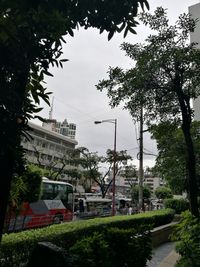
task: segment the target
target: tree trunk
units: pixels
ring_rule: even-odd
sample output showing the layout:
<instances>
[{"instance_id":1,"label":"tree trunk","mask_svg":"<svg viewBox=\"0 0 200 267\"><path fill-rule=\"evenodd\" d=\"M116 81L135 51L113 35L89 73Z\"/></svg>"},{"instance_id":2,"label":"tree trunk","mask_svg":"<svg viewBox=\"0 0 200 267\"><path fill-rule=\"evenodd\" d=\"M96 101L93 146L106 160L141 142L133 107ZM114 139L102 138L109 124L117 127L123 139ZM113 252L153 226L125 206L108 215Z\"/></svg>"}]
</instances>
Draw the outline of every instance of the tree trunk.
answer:
<instances>
[{"instance_id":1,"label":"tree trunk","mask_svg":"<svg viewBox=\"0 0 200 267\"><path fill-rule=\"evenodd\" d=\"M16 158L22 156L17 154L17 150L20 145L20 137L24 122L23 121L25 114L24 106L25 92L26 87L29 75L30 68L28 64L18 68L17 72L13 74L13 80L4 84L9 88L0 88L8 94L4 105L3 98L0 107L0 119L1 123L0 138L1 145L0 146L0 207L0 242L2 237L5 217L6 215L9 196L14 169L16 162ZM10 101L7 100L10 99Z\"/></svg>"},{"instance_id":2,"label":"tree trunk","mask_svg":"<svg viewBox=\"0 0 200 267\"><path fill-rule=\"evenodd\" d=\"M192 115L190 104L190 98L186 95L184 94L181 82L180 75L179 65L178 61L175 65L175 70L176 70L175 74L174 87L176 93L179 101L182 117L182 129L184 136L187 150L186 161L188 172L187 180L188 186L188 192L189 196L190 208L191 212L194 216L199 217L198 203L197 198L198 196L196 174L196 161L193 143L191 135L191 127Z\"/></svg>"},{"instance_id":3,"label":"tree trunk","mask_svg":"<svg viewBox=\"0 0 200 267\"><path fill-rule=\"evenodd\" d=\"M196 176L196 161L194 149L190 131L190 125L184 124L183 122L182 127L183 133L184 135L187 148L187 159L188 175L187 179L188 185L188 191L190 204L190 208L191 212L194 216L199 217L198 205L198 201L197 200L198 194Z\"/></svg>"},{"instance_id":4,"label":"tree trunk","mask_svg":"<svg viewBox=\"0 0 200 267\"><path fill-rule=\"evenodd\" d=\"M1 206L0 213L0 242L2 236L4 224L5 216L6 214L9 195L12 177L14 168L15 156L13 147L17 146L15 140L17 139L16 135L17 133L16 126L16 122L10 122L9 128L8 131L4 131L7 133L2 135L4 135L3 137L1 134L0 138L1 142L5 142L3 146L1 146L0 169L0 208ZM6 144L10 141L8 140L13 140L12 145L10 144Z\"/></svg>"}]
</instances>

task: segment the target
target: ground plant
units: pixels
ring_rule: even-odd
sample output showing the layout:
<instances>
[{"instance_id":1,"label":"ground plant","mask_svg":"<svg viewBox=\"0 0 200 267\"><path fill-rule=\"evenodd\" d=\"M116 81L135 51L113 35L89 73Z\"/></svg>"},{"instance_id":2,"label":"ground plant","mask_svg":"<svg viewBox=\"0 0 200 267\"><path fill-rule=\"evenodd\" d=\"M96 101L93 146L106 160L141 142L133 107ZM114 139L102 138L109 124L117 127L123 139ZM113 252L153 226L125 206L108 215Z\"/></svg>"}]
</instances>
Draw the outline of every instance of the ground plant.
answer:
<instances>
[{"instance_id":1,"label":"ground plant","mask_svg":"<svg viewBox=\"0 0 200 267\"><path fill-rule=\"evenodd\" d=\"M179 254L181 255L181 259L177 262L176 267L199 267L200 259L200 223L199 218L195 218L190 212L186 211L186 212L182 213L182 218L181 222L177 225L173 234L173 240L177 241L176 245L176 249Z\"/></svg>"}]
</instances>

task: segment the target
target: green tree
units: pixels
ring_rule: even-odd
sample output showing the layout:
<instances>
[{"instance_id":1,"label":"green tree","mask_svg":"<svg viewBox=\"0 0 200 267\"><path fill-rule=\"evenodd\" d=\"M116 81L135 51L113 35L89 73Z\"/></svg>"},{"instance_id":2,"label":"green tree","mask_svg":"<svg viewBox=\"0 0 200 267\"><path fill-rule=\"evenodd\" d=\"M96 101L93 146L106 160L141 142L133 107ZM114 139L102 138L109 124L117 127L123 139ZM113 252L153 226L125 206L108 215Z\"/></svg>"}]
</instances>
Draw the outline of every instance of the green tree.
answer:
<instances>
[{"instance_id":1,"label":"green tree","mask_svg":"<svg viewBox=\"0 0 200 267\"><path fill-rule=\"evenodd\" d=\"M41 168L43 173L43 176L47 176L49 179L56 180L62 179L64 177L75 186L78 180L81 176L79 168L77 166L77 159L79 162L80 155L80 151L77 149L69 149L66 154L62 155L64 154L61 153L58 159L57 157L47 161L45 161L45 166L43 161L41 158L41 153L34 145L34 150L36 155L37 161L37 166Z\"/></svg>"},{"instance_id":2,"label":"green tree","mask_svg":"<svg viewBox=\"0 0 200 267\"><path fill-rule=\"evenodd\" d=\"M188 171L186 165L186 145L185 145L183 133L180 127L178 127L176 123L164 122L157 125L151 126L150 130L152 137L157 141L158 155L154 169L168 184L172 190L176 194L181 194L187 190L187 179L186 179ZM194 144L194 148L196 156L197 182L198 188L199 189L200 183L199 177L200 171L200 154L199 156L200 148L200 143L199 130L200 122L193 122L191 126L191 131L192 139ZM199 191L198 189L198 195Z\"/></svg>"},{"instance_id":3,"label":"green tree","mask_svg":"<svg viewBox=\"0 0 200 267\"><path fill-rule=\"evenodd\" d=\"M108 149L105 156L98 156L97 152L91 152L86 148L83 147L78 149L80 152L80 157L81 158L77 159L77 163L83 168L82 175L86 181L89 181L90 189L91 187L91 183L94 182L100 187L101 193L103 198L105 197L112 183L113 179L111 179L107 183L107 178L113 170L113 165L114 159L112 150ZM129 156L126 151L116 151L116 175L118 174L119 168L118 166L124 161L131 159L131 158L130 154ZM107 171L103 174L101 171L102 163L105 167ZM73 158L72 161L73 163Z\"/></svg>"},{"instance_id":4,"label":"green tree","mask_svg":"<svg viewBox=\"0 0 200 267\"><path fill-rule=\"evenodd\" d=\"M140 186L136 185L132 187L131 194L133 201L137 203L139 198L139 187ZM145 199L149 199L151 196L151 192L150 188L146 185L144 185L143 188L143 198Z\"/></svg>"},{"instance_id":5,"label":"green tree","mask_svg":"<svg viewBox=\"0 0 200 267\"><path fill-rule=\"evenodd\" d=\"M34 165L30 165L29 167L28 165L25 171L22 176L16 175L15 175L12 181L9 202L10 209L13 206L17 207L15 208L20 208L23 202L34 202L38 200L41 194L42 173L43 170Z\"/></svg>"},{"instance_id":6,"label":"green tree","mask_svg":"<svg viewBox=\"0 0 200 267\"><path fill-rule=\"evenodd\" d=\"M129 182L127 183L131 186L130 187L134 186L137 182L138 172L135 165L129 164L131 165L125 165L127 166L123 167L121 172L120 173L122 176L126 178L126 182Z\"/></svg>"},{"instance_id":7,"label":"green tree","mask_svg":"<svg viewBox=\"0 0 200 267\"><path fill-rule=\"evenodd\" d=\"M155 194L158 199L162 199L171 198L173 197L171 189L167 187L161 186L163 187L157 187L155 191Z\"/></svg>"},{"instance_id":8,"label":"green tree","mask_svg":"<svg viewBox=\"0 0 200 267\"><path fill-rule=\"evenodd\" d=\"M1 175L0 184L0 204L1 208L0 213L0 237L1 239L4 220L14 168L15 161L17 157L16 152L20 147L20 137L23 131L27 131L27 120L34 117L34 114L42 109L37 107L40 103L41 98L48 103L48 94L43 83L45 75L51 75L48 71L50 65L63 66L63 62L67 59L59 59L62 54L62 47L64 40L64 35L69 34L73 36L73 31L80 26L86 29L92 27L99 29L100 33L104 31L108 32L108 39L112 38L114 33L124 31L124 36L129 31L135 33L134 28L137 23L135 20L139 3L144 9L144 4L148 9L148 4L147 0L111 1L107 0L103 1L99 0L84 1L64 0L56 1L52 0L48 1L40 0L32 1L22 0L10 1L0 1L0 84L1 88L0 93L0 120L1 124L0 137L0 171Z\"/></svg>"},{"instance_id":9,"label":"green tree","mask_svg":"<svg viewBox=\"0 0 200 267\"><path fill-rule=\"evenodd\" d=\"M96 88L100 90L107 89L107 94L110 99L110 104L113 108L123 102L134 118L139 119L139 115L142 107L144 108L144 117L147 123L152 123L152 121L171 121L179 123L183 132L186 151L186 167L188 171L187 179L189 200L190 200L190 208L193 214L198 217L199 215L197 199L196 162L193 142L191 136L192 109L190 103L191 98L195 98L199 95L200 81L200 50L195 48L195 44L190 44L188 39L190 32L194 30L195 22L190 16L185 14L181 15L175 25L170 25L165 10L161 7L156 9L155 14L143 13L140 16L140 20L146 25L148 25L153 32L146 40L145 44L133 44L123 43L121 47L132 60L136 61L132 69L124 71L119 68L110 68L109 73L109 79L101 81Z\"/></svg>"}]
</instances>

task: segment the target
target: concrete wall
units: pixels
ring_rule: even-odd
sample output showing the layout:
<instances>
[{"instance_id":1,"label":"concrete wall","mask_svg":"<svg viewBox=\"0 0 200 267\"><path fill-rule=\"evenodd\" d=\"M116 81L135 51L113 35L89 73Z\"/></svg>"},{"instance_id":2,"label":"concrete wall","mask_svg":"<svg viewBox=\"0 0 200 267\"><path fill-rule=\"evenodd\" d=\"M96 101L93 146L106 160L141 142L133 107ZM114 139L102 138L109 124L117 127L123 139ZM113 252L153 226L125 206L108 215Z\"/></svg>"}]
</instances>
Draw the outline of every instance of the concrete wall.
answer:
<instances>
[{"instance_id":1,"label":"concrete wall","mask_svg":"<svg viewBox=\"0 0 200 267\"><path fill-rule=\"evenodd\" d=\"M152 243L153 247L156 247L160 245L169 241L170 241L170 236L172 233L174 225L178 223L176 222L172 222L172 223L158 227L154 228L151 232L152 239Z\"/></svg>"}]
</instances>

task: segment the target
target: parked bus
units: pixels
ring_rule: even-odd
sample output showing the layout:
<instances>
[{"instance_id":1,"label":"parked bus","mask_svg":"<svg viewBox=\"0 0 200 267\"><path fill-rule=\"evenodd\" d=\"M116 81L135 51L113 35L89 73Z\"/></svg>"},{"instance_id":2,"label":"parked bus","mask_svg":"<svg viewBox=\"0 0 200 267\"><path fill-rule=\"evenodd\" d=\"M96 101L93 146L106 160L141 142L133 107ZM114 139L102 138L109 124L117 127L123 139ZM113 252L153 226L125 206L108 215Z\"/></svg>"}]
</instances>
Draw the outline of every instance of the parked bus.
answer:
<instances>
[{"instance_id":1,"label":"parked bus","mask_svg":"<svg viewBox=\"0 0 200 267\"><path fill-rule=\"evenodd\" d=\"M15 211L8 212L7 217L5 223L5 228L7 232L46 226L52 224L69 221L73 220L73 186L70 184L65 182L57 181L50 180L44 177L42 180L42 195L40 199L36 202L30 203L27 202L23 203L22 207L18 213L14 212Z\"/></svg>"}]
</instances>

